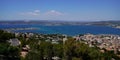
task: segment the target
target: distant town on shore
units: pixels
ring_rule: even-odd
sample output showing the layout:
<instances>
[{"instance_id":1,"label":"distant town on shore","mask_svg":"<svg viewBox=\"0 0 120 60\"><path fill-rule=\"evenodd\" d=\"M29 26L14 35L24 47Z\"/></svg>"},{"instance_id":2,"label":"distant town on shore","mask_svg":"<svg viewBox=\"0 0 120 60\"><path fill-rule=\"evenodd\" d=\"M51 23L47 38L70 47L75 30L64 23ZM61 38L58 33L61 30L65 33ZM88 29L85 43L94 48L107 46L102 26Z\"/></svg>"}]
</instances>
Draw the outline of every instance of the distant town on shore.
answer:
<instances>
[{"instance_id":1,"label":"distant town on shore","mask_svg":"<svg viewBox=\"0 0 120 60\"><path fill-rule=\"evenodd\" d=\"M120 28L120 21L119 20L113 21L115 20L105 21L63 21L65 20L60 21L56 21L44 20L30 20L26 21L22 20L24 21L19 20L13 21L6 21L8 20L4 21L2 21L1 19L0 24L38 24L51 26L64 25L92 25L105 26L109 26L117 28Z\"/></svg>"}]
</instances>

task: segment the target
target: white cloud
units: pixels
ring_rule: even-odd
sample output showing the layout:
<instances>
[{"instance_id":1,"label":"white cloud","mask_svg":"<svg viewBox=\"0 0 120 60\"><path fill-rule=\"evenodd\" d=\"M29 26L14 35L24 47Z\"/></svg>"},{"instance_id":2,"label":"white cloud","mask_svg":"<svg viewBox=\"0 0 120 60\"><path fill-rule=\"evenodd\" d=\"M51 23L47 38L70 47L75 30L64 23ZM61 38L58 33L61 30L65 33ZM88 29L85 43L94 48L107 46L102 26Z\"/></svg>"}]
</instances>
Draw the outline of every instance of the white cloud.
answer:
<instances>
[{"instance_id":1,"label":"white cloud","mask_svg":"<svg viewBox=\"0 0 120 60\"><path fill-rule=\"evenodd\" d=\"M39 10L34 10L34 12L39 13L41 11Z\"/></svg>"},{"instance_id":2,"label":"white cloud","mask_svg":"<svg viewBox=\"0 0 120 60\"><path fill-rule=\"evenodd\" d=\"M40 10L33 10L35 11L28 12L24 12L20 13L20 15L29 16L47 16L45 17L50 16L54 16L52 17L56 16L54 17L59 16L65 15L64 14L60 12L55 10L51 10L43 13L40 13Z\"/></svg>"},{"instance_id":3,"label":"white cloud","mask_svg":"<svg viewBox=\"0 0 120 60\"><path fill-rule=\"evenodd\" d=\"M36 16L40 15L40 10L35 10L31 12L24 12L20 13L21 15L32 16Z\"/></svg>"},{"instance_id":4,"label":"white cloud","mask_svg":"<svg viewBox=\"0 0 120 60\"><path fill-rule=\"evenodd\" d=\"M64 14L55 10L51 10L47 12L46 11L45 15L52 16L59 16L64 15Z\"/></svg>"},{"instance_id":5,"label":"white cloud","mask_svg":"<svg viewBox=\"0 0 120 60\"><path fill-rule=\"evenodd\" d=\"M51 10L43 12L40 12L40 10L34 10L32 11L19 13L20 16L18 16L23 18L21 19L25 18L23 19L36 19L49 20L59 20L63 18L65 18L63 17L67 14L54 10Z\"/></svg>"}]
</instances>

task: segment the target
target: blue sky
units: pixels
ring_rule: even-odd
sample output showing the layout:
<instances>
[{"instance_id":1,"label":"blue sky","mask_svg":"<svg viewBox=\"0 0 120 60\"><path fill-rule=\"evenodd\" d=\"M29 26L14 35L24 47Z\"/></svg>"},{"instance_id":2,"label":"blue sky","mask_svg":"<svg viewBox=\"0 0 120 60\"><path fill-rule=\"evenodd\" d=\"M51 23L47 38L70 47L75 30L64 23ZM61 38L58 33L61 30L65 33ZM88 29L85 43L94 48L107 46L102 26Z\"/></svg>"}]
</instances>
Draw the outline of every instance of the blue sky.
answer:
<instances>
[{"instance_id":1,"label":"blue sky","mask_svg":"<svg viewBox=\"0 0 120 60\"><path fill-rule=\"evenodd\" d=\"M0 20L59 20L76 21L96 21L113 20L120 20L120 0L0 0Z\"/></svg>"}]
</instances>

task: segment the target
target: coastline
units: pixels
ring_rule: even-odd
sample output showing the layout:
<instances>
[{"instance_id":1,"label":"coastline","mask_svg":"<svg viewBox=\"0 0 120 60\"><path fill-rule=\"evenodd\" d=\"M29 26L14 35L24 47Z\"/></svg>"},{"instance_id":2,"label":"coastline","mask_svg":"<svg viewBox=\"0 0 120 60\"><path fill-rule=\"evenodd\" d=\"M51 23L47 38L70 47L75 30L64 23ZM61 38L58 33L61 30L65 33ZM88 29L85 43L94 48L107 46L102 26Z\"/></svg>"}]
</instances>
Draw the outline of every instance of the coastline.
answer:
<instances>
[{"instance_id":1,"label":"coastline","mask_svg":"<svg viewBox=\"0 0 120 60\"><path fill-rule=\"evenodd\" d=\"M115 26L115 28L120 29L120 26Z\"/></svg>"},{"instance_id":2,"label":"coastline","mask_svg":"<svg viewBox=\"0 0 120 60\"><path fill-rule=\"evenodd\" d=\"M22 30L36 30L40 28L31 27L29 28L12 28L4 29L2 30L11 31Z\"/></svg>"}]
</instances>

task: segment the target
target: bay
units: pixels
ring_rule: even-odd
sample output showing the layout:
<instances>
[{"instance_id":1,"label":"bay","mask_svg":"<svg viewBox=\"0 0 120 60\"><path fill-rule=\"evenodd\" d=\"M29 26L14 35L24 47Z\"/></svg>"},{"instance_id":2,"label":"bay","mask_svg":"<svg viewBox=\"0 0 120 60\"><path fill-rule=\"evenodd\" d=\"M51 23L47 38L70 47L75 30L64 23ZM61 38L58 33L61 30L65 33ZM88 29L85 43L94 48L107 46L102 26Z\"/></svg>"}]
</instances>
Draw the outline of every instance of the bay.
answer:
<instances>
[{"instance_id":1,"label":"bay","mask_svg":"<svg viewBox=\"0 0 120 60\"><path fill-rule=\"evenodd\" d=\"M0 24L0 29L4 29L19 28L38 28L36 29L35 29L31 30L33 29L29 30L15 30L11 32L23 32L21 33L29 32L34 33L49 34L62 34L70 35L74 36L72 35L85 34L89 33L94 34L111 34L120 35L120 29L110 27L106 26L102 26L88 25L67 25L53 26L49 26L37 24Z\"/></svg>"}]
</instances>

